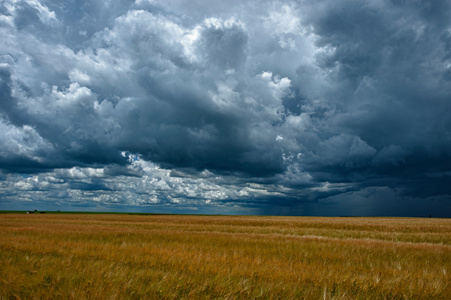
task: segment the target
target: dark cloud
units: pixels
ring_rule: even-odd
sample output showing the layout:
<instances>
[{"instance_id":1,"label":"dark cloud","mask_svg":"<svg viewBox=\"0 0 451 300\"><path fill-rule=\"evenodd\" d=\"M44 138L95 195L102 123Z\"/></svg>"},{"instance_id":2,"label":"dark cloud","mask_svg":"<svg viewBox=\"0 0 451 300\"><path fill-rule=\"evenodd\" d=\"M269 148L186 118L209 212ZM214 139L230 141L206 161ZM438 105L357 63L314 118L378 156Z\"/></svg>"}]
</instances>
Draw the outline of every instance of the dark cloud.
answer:
<instances>
[{"instance_id":1,"label":"dark cloud","mask_svg":"<svg viewBox=\"0 0 451 300\"><path fill-rule=\"evenodd\" d=\"M208 213L354 215L432 215L450 216L451 128L451 5L446 1L302 1L209 2L197 1L69 1L64 2L24 0L4 2L0 7L0 142L0 196L2 209L34 203L48 207L83 207L100 210L126 209Z\"/></svg>"}]
</instances>

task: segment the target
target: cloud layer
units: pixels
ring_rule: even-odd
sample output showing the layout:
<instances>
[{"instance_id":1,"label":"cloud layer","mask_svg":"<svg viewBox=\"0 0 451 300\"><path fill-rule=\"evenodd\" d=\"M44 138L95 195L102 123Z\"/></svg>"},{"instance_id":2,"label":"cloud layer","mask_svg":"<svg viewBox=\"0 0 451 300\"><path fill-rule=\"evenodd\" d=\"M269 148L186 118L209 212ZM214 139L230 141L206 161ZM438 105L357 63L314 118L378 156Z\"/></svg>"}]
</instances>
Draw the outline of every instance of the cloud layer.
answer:
<instances>
[{"instance_id":1,"label":"cloud layer","mask_svg":"<svg viewBox=\"0 0 451 300\"><path fill-rule=\"evenodd\" d=\"M75 1L63 2L30 0L6 1L0 7L0 171L0 209L41 206L46 208L178 212L343 215L429 215L451 216L451 7L448 1L325 1L231 1L189 1Z\"/></svg>"}]
</instances>

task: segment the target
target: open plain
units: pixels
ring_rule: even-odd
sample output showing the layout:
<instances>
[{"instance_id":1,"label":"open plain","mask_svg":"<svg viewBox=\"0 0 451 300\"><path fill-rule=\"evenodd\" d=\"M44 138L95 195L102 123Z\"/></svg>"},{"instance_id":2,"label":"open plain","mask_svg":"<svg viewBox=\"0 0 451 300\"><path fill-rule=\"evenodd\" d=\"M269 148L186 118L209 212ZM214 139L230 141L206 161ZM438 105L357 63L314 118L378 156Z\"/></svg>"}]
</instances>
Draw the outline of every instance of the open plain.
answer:
<instances>
[{"instance_id":1,"label":"open plain","mask_svg":"<svg viewBox=\"0 0 451 300\"><path fill-rule=\"evenodd\" d=\"M449 299L451 292L451 219L383 218L267 217L228 216L89 214L1 214L0 219L0 299L158 299L303 299Z\"/></svg>"}]
</instances>

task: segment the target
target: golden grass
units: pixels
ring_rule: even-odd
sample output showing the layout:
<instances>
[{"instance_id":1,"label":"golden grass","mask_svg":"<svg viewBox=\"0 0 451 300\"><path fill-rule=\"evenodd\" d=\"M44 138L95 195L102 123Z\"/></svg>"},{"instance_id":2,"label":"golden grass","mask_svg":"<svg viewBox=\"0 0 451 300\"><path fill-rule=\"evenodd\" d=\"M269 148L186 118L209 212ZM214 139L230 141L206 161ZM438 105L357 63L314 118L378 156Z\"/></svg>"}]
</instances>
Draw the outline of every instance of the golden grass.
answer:
<instances>
[{"instance_id":1,"label":"golden grass","mask_svg":"<svg viewBox=\"0 0 451 300\"><path fill-rule=\"evenodd\" d=\"M432 299L449 299L451 295L450 273L451 269L451 219L371 218L258 217L231 216L109 215L50 215L0 214L0 299L143 299L216 299Z\"/></svg>"}]
</instances>

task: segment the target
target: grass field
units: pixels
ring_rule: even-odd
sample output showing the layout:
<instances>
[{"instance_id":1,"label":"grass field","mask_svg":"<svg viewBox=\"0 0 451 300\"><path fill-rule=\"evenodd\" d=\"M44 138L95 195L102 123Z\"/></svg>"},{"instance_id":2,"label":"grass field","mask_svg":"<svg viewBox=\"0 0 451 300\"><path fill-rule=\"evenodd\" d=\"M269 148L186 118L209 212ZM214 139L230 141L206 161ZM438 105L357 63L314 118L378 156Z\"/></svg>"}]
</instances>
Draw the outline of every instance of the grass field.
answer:
<instances>
[{"instance_id":1,"label":"grass field","mask_svg":"<svg viewBox=\"0 0 451 300\"><path fill-rule=\"evenodd\" d=\"M206 216L67 214L1 214L0 219L0 299L7 299L198 299L300 299L451 299L451 219L375 218L254 217L234 216Z\"/></svg>"}]
</instances>

